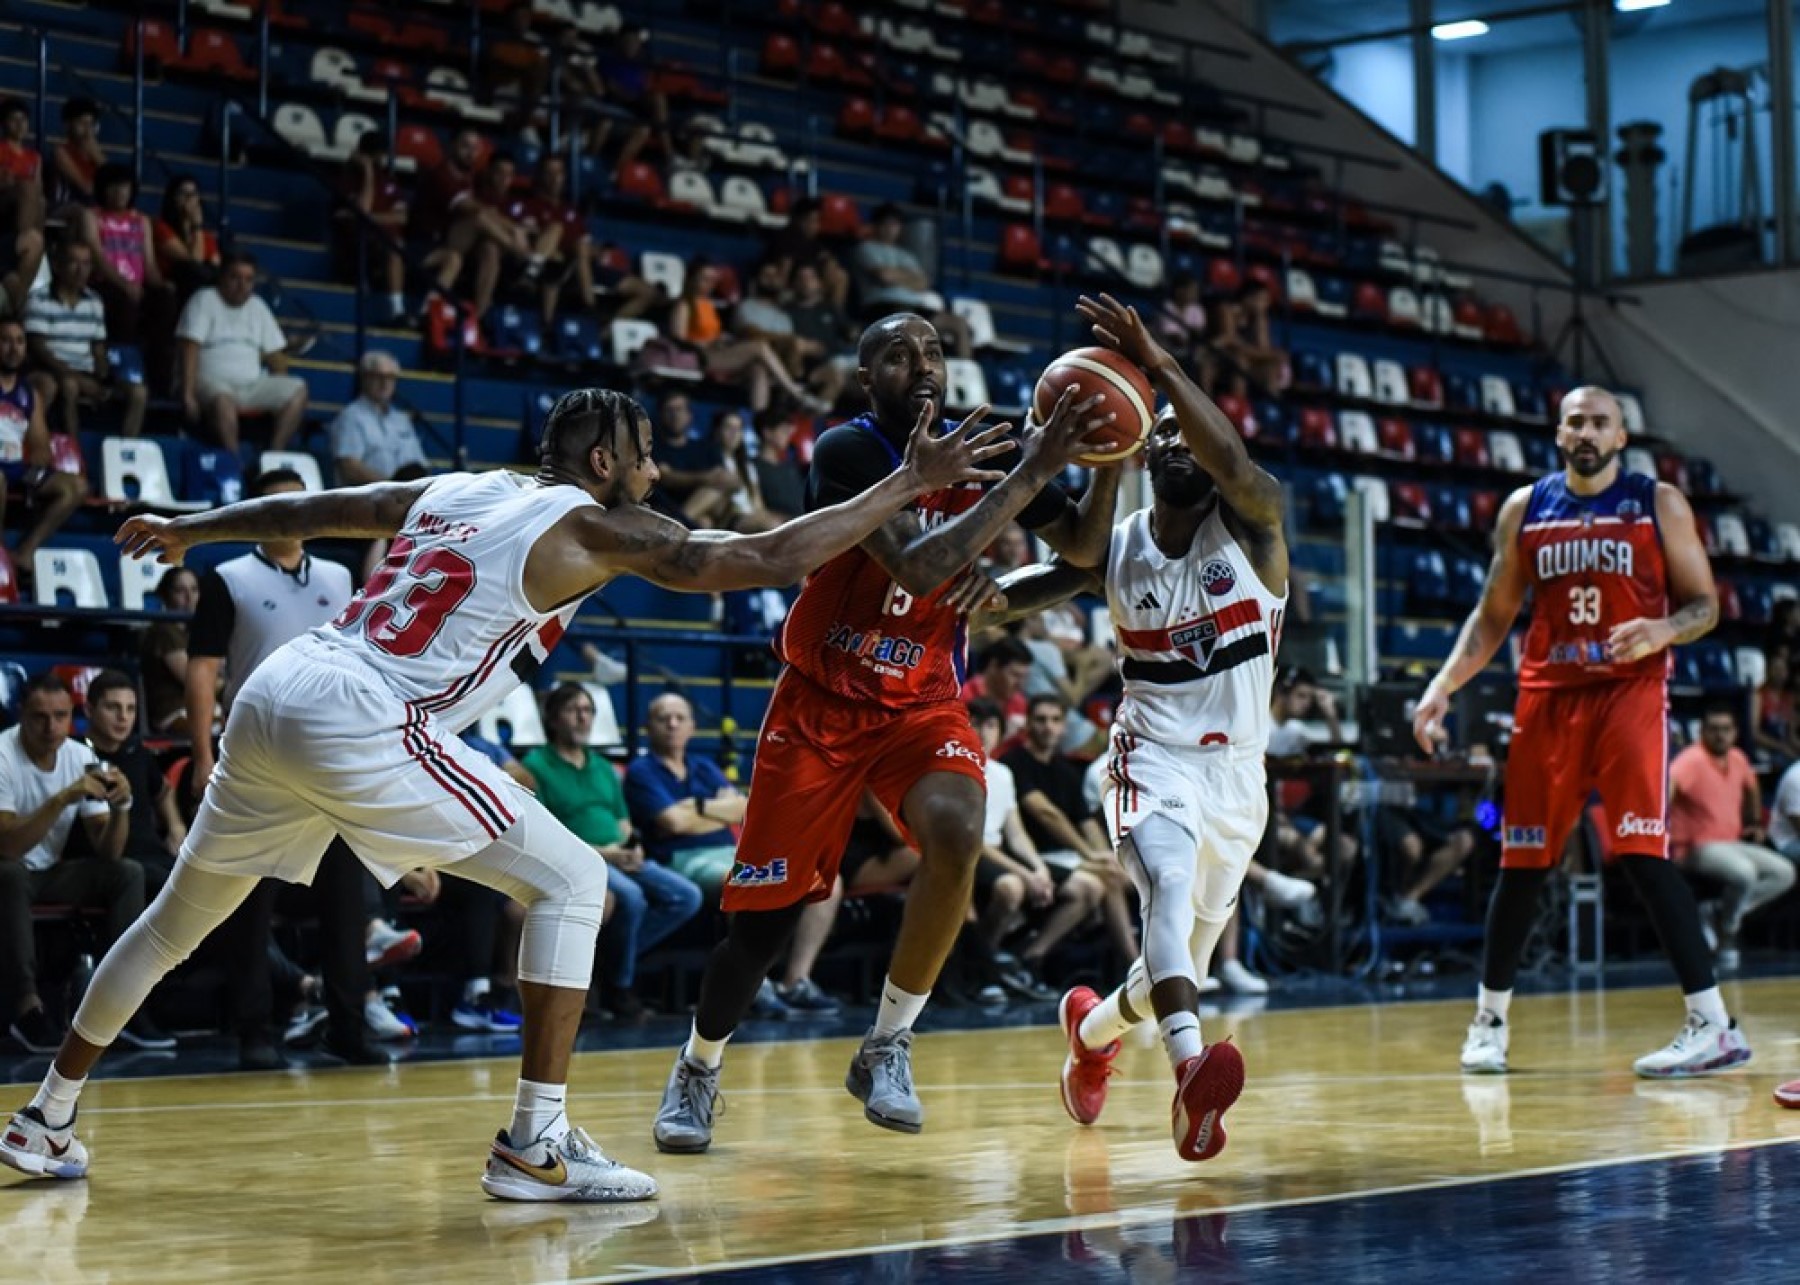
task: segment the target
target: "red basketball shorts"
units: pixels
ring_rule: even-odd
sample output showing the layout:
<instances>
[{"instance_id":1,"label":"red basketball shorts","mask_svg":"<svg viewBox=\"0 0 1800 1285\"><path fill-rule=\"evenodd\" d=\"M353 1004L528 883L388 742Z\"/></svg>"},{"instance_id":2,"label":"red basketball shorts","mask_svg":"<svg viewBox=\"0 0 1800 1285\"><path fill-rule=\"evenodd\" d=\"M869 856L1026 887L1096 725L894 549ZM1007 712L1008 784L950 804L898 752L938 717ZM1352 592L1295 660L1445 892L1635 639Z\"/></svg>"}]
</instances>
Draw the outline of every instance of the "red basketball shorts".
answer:
<instances>
[{"instance_id":1,"label":"red basketball shorts","mask_svg":"<svg viewBox=\"0 0 1800 1285\"><path fill-rule=\"evenodd\" d=\"M863 791L869 789L905 831L901 805L911 788L931 772L951 772L971 778L985 789L985 756L960 701L896 710L829 694L790 670L779 680L759 736L746 816L737 849L738 859L723 888L722 907L727 911L774 909L827 896L847 846Z\"/></svg>"},{"instance_id":2,"label":"red basketball shorts","mask_svg":"<svg viewBox=\"0 0 1800 1285\"><path fill-rule=\"evenodd\" d=\"M1660 679L1613 682L1563 689L1529 689L1519 693L1505 779L1502 867L1511 868L1548 868L1559 862L1565 841L1592 793L1598 792L1605 805L1613 854L1667 855L1667 691Z\"/></svg>"}]
</instances>

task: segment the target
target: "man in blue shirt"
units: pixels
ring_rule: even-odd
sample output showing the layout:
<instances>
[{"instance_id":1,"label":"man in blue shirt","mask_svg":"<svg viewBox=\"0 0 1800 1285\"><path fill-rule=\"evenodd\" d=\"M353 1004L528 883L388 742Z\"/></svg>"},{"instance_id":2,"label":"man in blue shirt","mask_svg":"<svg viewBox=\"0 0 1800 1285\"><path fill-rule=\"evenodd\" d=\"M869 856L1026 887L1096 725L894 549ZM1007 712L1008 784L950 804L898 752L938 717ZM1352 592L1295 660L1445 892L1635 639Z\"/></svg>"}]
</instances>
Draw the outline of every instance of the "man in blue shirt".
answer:
<instances>
[{"instance_id":1,"label":"man in blue shirt","mask_svg":"<svg viewBox=\"0 0 1800 1285\"><path fill-rule=\"evenodd\" d=\"M411 415L393 403L401 367L389 353L370 350L359 363L359 396L343 408L331 425L330 432L337 484L342 486L399 480L414 480L430 470Z\"/></svg>"},{"instance_id":2,"label":"man in blue shirt","mask_svg":"<svg viewBox=\"0 0 1800 1285\"><path fill-rule=\"evenodd\" d=\"M651 751L628 765L624 785L633 826L641 836L647 857L669 865L715 899L735 861L735 840L730 828L743 822L746 800L714 762L685 753L695 727L692 705L680 694L668 691L651 702L646 722Z\"/></svg>"}]
</instances>

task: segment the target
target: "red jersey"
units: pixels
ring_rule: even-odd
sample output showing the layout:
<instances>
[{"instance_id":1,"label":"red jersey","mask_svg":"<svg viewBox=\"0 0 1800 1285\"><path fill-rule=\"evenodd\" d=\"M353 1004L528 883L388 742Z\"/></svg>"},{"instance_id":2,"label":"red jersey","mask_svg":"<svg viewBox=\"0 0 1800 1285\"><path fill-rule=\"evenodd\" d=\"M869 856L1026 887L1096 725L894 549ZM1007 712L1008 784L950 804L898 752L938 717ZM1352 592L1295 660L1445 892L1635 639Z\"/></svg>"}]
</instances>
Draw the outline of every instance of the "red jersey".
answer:
<instances>
[{"instance_id":1,"label":"red jersey","mask_svg":"<svg viewBox=\"0 0 1800 1285\"><path fill-rule=\"evenodd\" d=\"M1649 678L1667 679L1671 659L1666 651L1624 664L1608 660L1607 640L1615 626L1637 618L1659 618L1670 614L1667 572L1656 516L1656 479L1622 472L1612 485L1596 496L1579 496L1569 492L1562 472L1543 478L1532 488L1518 540L1532 594L1532 615L1518 682L1521 689L1583 686L1596 683Z\"/></svg>"},{"instance_id":2,"label":"red jersey","mask_svg":"<svg viewBox=\"0 0 1800 1285\"><path fill-rule=\"evenodd\" d=\"M858 546L830 560L807 578L775 644L782 660L820 688L843 698L873 702L894 709L958 701L967 670L967 622L965 616L941 601L954 577L925 598L916 599L901 588L872 556ZM808 490L809 509L835 503L866 491L901 464L902 451L865 415L829 430L816 444ZM986 490L981 484L965 484L922 495L913 505L925 530L942 524L979 504ZM1019 518L1026 526L1041 526L1058 517L1069 500L1053 485L1032 502Z\"/></svg>"}]
</instances>

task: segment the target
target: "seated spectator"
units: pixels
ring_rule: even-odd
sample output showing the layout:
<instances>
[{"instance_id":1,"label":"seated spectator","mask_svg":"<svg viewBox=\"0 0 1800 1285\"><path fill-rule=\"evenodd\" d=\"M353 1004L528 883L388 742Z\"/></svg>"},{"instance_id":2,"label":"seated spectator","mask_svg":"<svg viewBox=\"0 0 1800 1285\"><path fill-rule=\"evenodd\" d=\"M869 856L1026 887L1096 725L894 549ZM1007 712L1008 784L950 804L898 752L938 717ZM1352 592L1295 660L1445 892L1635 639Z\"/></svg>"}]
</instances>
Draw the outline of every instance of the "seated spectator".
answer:
<instances>
[{"instance_id":1,"label":"seated spectator","mask_svg":"<svg viewBox=\"0 0 1800 1285\"><path fill-rule=\"evenodd\" d=\"M137 344L146 291L159 291L165 288L154 250L154 239L149 218L134 208L138 192L137 180L129 166L108 162L98 170L95 182L98 204L80 210L79 235L94 253L94 282L106 306L107 333L115 343Z\"/></svg>"},{"instance_id":2,"label":"seated spectator","mask_svg":"<svg viewBox=\"0 0 1800 1285\"><path fill-rule=\"evenodd\" d=\"M1769 811L1768 842L1783 856L1800 867L1800 760L1786 768L1779 779Z\"/></svg>"},{"instance_id":3,"label":"seated spectator","mask_svg":"<svg viewBox=\"0 0 1800 1285\"><path fill-rule=\"evenodd\" d=\"M160 389L173 389L175 348L171 338L181 310L196 291L217 283L221 254L217 236L206 227L198 182L189 175L171 177L165 190L160 219L154 225L156 267L171 289L154 294L148 301L142 338L148 364L154 369L154 385Z\"/></svg>"},{"instance_id":4,"label":"seated spectator","mask_svg":"<svg viewBox=\"0 0 1800 1285\"><path fill-rule=\"evenodd\" d=\"M361 287L366 280L383 291L389 321L405 316L405 260L400 251L408 221L408 203L392 171L389 140L384 131L370 130L359 137L355 150L346 160L339 181L339 191L388 238L366 228L362 232L363 259L357 260L359 230L355 219L340 211L335 220L340 269ZM426 268L435 266L427 255Z\"/></svg>"},{"instance_id":5,"label":"seated spectator","mask_svg":"<svg viewBox=\"0 0 1800 1285\"><path fill-rule=\"evenodd\" d=\"M716 443L711 434L696 428L690 400L686 395L675 391L663 397L656 418L655 456L660 476L650 501L660 512L692 525L699 520L693 513L704 513L716 503L717 496L729 493L734 484L732 474L725 469Z\"/></svg>"},{"instance_id":6,"label":"seated spectator","mask_svg":"<svg viewBox=\"0 0 1800 1285\"><path fill-rule=\"evenodd\" d=\"M1791 657L1795 648L1800 647L1800 599L1784 598L1773 603L1770 621L1762 646L1765 653L1771 655L1778 650L1788 652Z\"/></svg>"},{"instance_id":7,"label":"seated spectator","mask_svg":"<svg viewBox=\"0 0 1800 1285\"><path fill-rule=\"evenodd\" d=\"M679 693L665 692L650 703L646 724L650 751L629 764L625 779L625 791L634 825L642 838L647 857L671 868L701 888L709 899L716 900L736 861L732 827L742 824L746 800L712 761L686 753L695 728L692 705Z\"/></svg>"},{"instance_id":8,"label":"seated spectator","mask_svg":"<svg viewBox=\"0 0 1800 1285\"><path fill-rule=\"evenodd\" d=\"M610 47L602 51L596 67L604 86L607 103L634 113L644 124L665 156L674 153L669 127L669 111L666 96L654 86L644 48L650 32L643 27L627 25L616 32ZM630 163L644 144L643 129L630 136L618 162L620 167Z\"/></svg>"},{"instance_id":9,"label":"seated spectator","mask_svg":"<svg viewBox=\"0 0 1800 1285\"><path fill-rule=\"evenodd\" d=\"M668 326L670 336L698 350L708 379L745 385L751 410L758 412L769 408L773 386L779 386L792 402L818 415L830 408L801 388L767 340L734 337L725 331L712 295L718 283L717 269L704 257L697 257L689 263L680 295L671 308Z\"/></svg>"},{"instance_id":10,"label":"seated spectator","mask_svg":"<svg viewBox=\"0 0 1800 1285\"><path fill-rule=\"evenodd\" d=\"M1431 917L1422 900L1445 879L1463 867L1476 848L1476 833L1472 824L1441 825L1417 809L1383 806L1375 813L1376 834L1383 856L1392 863L1389 885L1397 891L1383 902L1383 912L1394 922L1412 927L1428 923Z\"/></svg>"},{"instance_id":11,"label":"seated spectator","mask_svg":"<svg viewBox=\"0 0 1800 1285\"><path fill-rule=\"evenodd\" d=\"M855 349L857 333L843 313L842 308L828 297L824 279L817 269L805 263L792 268L789 278L790 293L786 312L792 320L795 334L814 348L819 356L810 360L805 372L817 385L821 396L834 402L853 375L858 364ZM837 381L830 386L819 381L827 377Z\"/></svg>"},{"instance_id":12,"label":"seated spectator","mask_svg":"<svg viewBox=\"0 0 1800 1285\"><path fill-rule=\"evenodd\" d=\"M126 779L131 799L128 830L122 855L137 862L145 871L145 896L152 898L168 878L187 829L174 794L155 757L144 746L138 734L138 693L136 681L118 669L105 669L90 681L85 697L88 725L87 743L102 762L115 768ZM101 856L93 847L84 828L72 829L66 857Z\"/></svg>"},{"instance_id":13,"label":"seated spectator","mask_svg":"<svg viewBox=\"0 0 1800 1285\"><path fill-rule=\"evenodd\" d=\"M240 445L240 415L245 411L273 413L270 449L283 450L300 429L309 399L305 382L287 373L286 339L267 304L255 294L256 260L244 252L234 252L223 259L218 286L200 289L184 306L176 332L180 342L182 395L187 420L199 423L208 439L235 453Z\"/></svg>"},{"instance_id":14,"label":"seated spectator","mask_svg":"<svg viewBox=\"0 0 1800 1285\"><path fill-rule=\"evenodd\" d=\"M79 476L54 470L43 407L23 372L27 343L23 324L15 318L0 318L0 513L4 513L8 488L18 488L37 515L29 531L12 551L17 575L23 582L33 579L32 563L36 550L67 521L88 495L87 483Z\"/></svg>"},{"instance_id":15,"label":"seated spectator","mask_svg":"<svg viewBox=\"0 0 1800 1285\"><path fill-rule=\"evenodd\" d=\"M644 1008L634 989L637 960L699 912L702 900L699 887L665 863L646 860L645 848L635 832L613 764L587 746L596 708L585 687L569 682L545 697L544 716L549 743L530 752L522 763L538 783L538 793L546 808L584 841L593 845L615 874L609 885L617 895L617 914L604 925L602 984L602 1004L617 1015L631 1019L643 1015Z\"/></svg>"},{"instance_id":16,"label":"seated spectator","mask_svg":"<svg viewBox=\"0 0 1800 1285\"><path fill-rule=\"evenodd\" d=\"M1227 393L1247 397L1255 393L1275 393L1285 389L1290 379L1288 354L1273 344L1270 328L1271 295L1266 285L1254 279L1245 284L1235 299L1224 301L1209 314L1216 320L1209 344L1220 360L1215 388L1209 389L1215 396Z\"/></svg>"},{"instance_id":17,"label":"seated spectator","mask_svg":"<svg viewBox=\"0 0 1800 1285\"><path fill-rule=\"evenodd\" d=\"M798 333L796 323L782 303L786 272L783 264L767 260L756 268L749 293L733 311L732 329L740 338L765 341L781 360L791 377L805 380L819 403L833 406L842 391L848 374L845 368L826 360L833 350Z\"/></svg>"},{"instance_id":18,"label":"seated spectator","mask_svg":"<svg viewBox=\"0 0 1800 1285\"><path fill-rule=\"evenodd\" d=\"M796 296L796 318L803 297L811 292L803 288L800 278L803 272L810 272L817 281L820 300L841 319L848 297L850 278L839 259L820 237L821 203L817 197L805 196L794 202L788 213L788 222L770 237L767 248L768 259L788 265L790 275L786 284Z\"/></svg>"},{"instance_id":19,"label":"seated spectator","mask_svg":"<svg viewBox=\"0 0 1800 1285\"><path fill-rule=\"evenodd\" d=\"M489 95L496 101L511 107L506 122L509 131L518 132L529 126L550 83L551 63L545 40L533 30L533 6L530 0L515 0L505 10L506 27L489 40L483 58L483 75Z\"/></svg>"},{"instance_id":20,"label":"seated spectator","mask_svg":"<svg viewBox=\"0 0 1800 1285\"><path fill-rule=\"evenodd\" d=\"M1157 336L1167 350L1176 356L1193 374L1202 387L1211 387L1215 374L1212 358L1206 346L1207 328L1207 311L1202 302L1200 282L1193 274L1184 272L1173 275L1169 284L1169 294L1153 321Z\"/></svg>"},{"instance_id":21,"label":"seated spectator","mask_svg":"<svg viewBox=\"0 0 1800 1285\"><path fill-rule=\"evenodd\" d=\"M116 377L110 367L105 316L100 298L87 287L95 261L87 243L67 238L58 244L48 285L32 292L25 307L25 326L33 370L30 381L47 410L60 404L61 431L73 437L81 427L81 408L117 404L122 407L121 433L128 438L140 435L148 399L145 385Z\"/></svg>"},{"instance_id":22,"label":"seated spectator","mask_svg":"<svg viewBox=\"0 0 1800 1285\"><path fill-rule=\"evenodd\" d=\"M96 181L99 169L108 161L98 139L100 113L98 104L92 98L72 97L65 101L61 110L64 138L53 148L51 173L46 177L50 203L53 207L71 203L85 206L97 203Z\"/></svg>"},{"instance_id":23,"label":"seated spectator","mask_svg":"<svg viewBox=\"0 0 1800 1285\"><path fill-rule=\"evenodd\" d=\"M28 142L32 115L24 102L16 98L0 99L0 250L10 245L11 261L2 264L9 310L16 310L36 280L44 251L45 207L41 156Z\"/></svg>"},{"instance_id":24,"label":"seated spectator","mask_svg":"<svg viewBox=\"0 0 1800 1285\"><path fill-rule=\"evenodd\" d=\"M429 472L429 465L410 413L394 404L400 365L388 352L369 350L359 363L359 394L335 418L329 428L338 486L361 485L375 482L416 480Z\"/></svg>"},{"instance_id":25,"label":"seated spectator","mask_svg":"<svg viewBox=\"0 0 1800 1285\"><path fill-rule=\"evenodd\" d=\"M1082 768L1059 752L1065 729L1066 711L1057 697L1042 696L1031 699L1023 744L1001 757L1014 774L1021 815L1028 835L1047 864L1066 868L1069 882L1084 874L1081 896L1090 907L1100 906L1115 949L1127 960L1138 957L1138 937L1127 896L1127 880L1085 794ZM1040 932L1020 954L1022 964L1041 976L1041 963L1055 943ZM1100 884L1100 895L1092 895L1092 883ZM1078 919L1062 930L1067 933L1080 923Z\"/></svg>"},{"instance_id":26,"label":"seated spectator","mask_svg":"<svg viewBox=\"0 0 1800 1285\"><path fill-rule=\"evenodd\" d=\"M435 288L441 295L450 296L468 264L477 261L476 284L478 289L485 278L487 298L492 299L504 255L519 257L526 254L527 239L524 230L477 197L475 189L487 145L477 132L465 129L457 133L443 162L423 176L409 208L408 231L434 278Z\"/></svg>"},{"instance_id":27,"label":"seated spectator","mask_svg":"<svg viewBox=\"0 0 1800 1285\"><path fill-rule=\"evenodd\" d=\"M1708 905L1720 969L1733 970L1739 962L1739 933L1743 919L1789 890L1797 879L1794 864L1768 848L1762 824L1760 785L1746 755L1737 747L1738 723L1729 705L1710 706L1702 721L1701 741L1677 753L1669 767L1669 834L1671 855L1695 872L1724 884L1726 890L1717 902Z\"/></svg>"},{"instance_id":28,"label":"seated spectator","mask_svg":"<svg viewBox=\"0 0 1800 1285\"><path fill-rule=\"evenodd\" d=\"M963 684L960 695L965 702L981 698L993 701L1001 711L1004 720L1001 754L1005 754L1018 745L1019 734L1025 730L1028 714L1028 699L1025 689L1032 668L1032 654L1026 645L1011 635L1003 635L980 654L973 674Z\"/></svg>"},{"instance_id":29,"label":"seated spectator","mask_svg":"<svg viewBox=\"0 0 1800 1285\"><path fill-rule=\"evenodd\" d=\"M1086 761L1106 752L1106 732L1080 712L1084 703L1109 680L1114 671L1114 653L1107 647L1089 645L1086 618L1081 609L1072 602L1048 609L1021 621L1017 637L1032 655L1032 665L1024 686L1026 697L1048 694L1058 696L1069 710L1063 751Z\"/></svg>"},{"instance_id":30,"label":"seated spectator","mask_svg":"<svg viewBox=\"0 0 1800 1285\"><path fill-rule=\"evenodd\" d=\"M1778 766L1800 759L1800 726L1795 717L1795 701L1791 678L1791 659L1787 649L1777 649L1767 653L1764 682L1752 695L1753 740L1757 748L1771 756Z\"/></svg>"},{"instance_id":31,"label":"seated spectator","mask_svg":"<svg viewBox=\"0 0 1800 1285\"><path fill-rule=\"evenodd\" d=\"M948 308L942 295L935 291L918 257L900 243L904 225L902 211L892 203L882 205L872 214L870 234L857 248L852 259L861 314L870 319L893 312L915 312L927 318L958 357L967 358L973 354L968 324Z\"/></svg>"},{"instance_id":32,"label":"seated spectator","mask_svg":"<svg viewBox=\"0 0 1800 1285\"><path fill-rule=\"evenodd\" d=\"M27 684L18 725L0 734L0 976L0 1001L5 1003L12 1038L33 1053L54 1053L63 1034L45 1009L38 987L32 905L48 903L103 907L107 942L115 941L145 908L144 868L123 854L130 827L132 797L128 780L116 768L100 763L90 747L71 737L73 702L68 689L53 675L44 675ZM174 1047L141 1010L121 1035L140 1048ZM99 856L65 860L66 843L78 819Z\"/></svg>"},{"instance_id":33,"label":"seated spectator","mask_svg":"<svg viewBox=\"0 0 1800 1285\"><path fill-rule=\"evenodd\" d=\"M188 661L187 623L169 619L152 625L144 632L139 655L149 729L156 733L183 734L187 731L186 688ZM165 571L154 593L164 612L192 615L199 598L199 578L191 568L176 566Z\"/></svg>"},{"instance_id":34,"label":"seated spectator","mask_svg":"<svg viewBox=\"0 0 1800 1285\"><path fill-rule=\"evenodd\" d=\"M543 158L530 193L515 197L506 212L534 238L541 238L538 245L548 262L541 285L541 314L546 331L554 321L562 293L573 279L582 311L592 314L598 309L598 288L602 285L621 299L614 318L638 317L657 304L661 296L657 287L635 274L611 269L598 262L586 219L565 199L568 171L565 159L550 153Z\"/></svg>"},{"instance_id":35,"label":"seated spectator","mask_svg":"<svg viewBox=\"0 0 1800 1285\"><path fill-rule=\"evenodd\" d=\"M752 459L746 438L745 415L738 411L728 411L719 415L713 426L713 433L723 468L732 476L734 487L724 501L718 521L704 524L743 533L768 531L779 525L782 519L768 511L761 492L760 475Z\"/></svg>"},{"instance_id":36,"label":"seated spectator","mask_svg":"<svg viewBox=\"0 0 1800 1285\"><path fill-rule=\"evenodd\" d=\"M1271 732L1267 750L1268 756L1280 758L1304 755L1315 741L1309 724L1315 721L1323 725L1329 745L1343 745L1344 738L1335 698L1331 693L1320 686L1307 670L1284 666L1278 673L1271 695Z\"/></svg>"},{"instance_id":37,"label":"seated spectator","mask_svg":"<svg viewBox=\"0 0 1800 1285\"><path fill-rule=\"evenodd\" d=\"M758 418L758 451L753 466L764 509L779 522L790 520L805 513L806 470L797 461L792 445L795 426L790 417L766 413Z\"/></svg>"}]
</instances>

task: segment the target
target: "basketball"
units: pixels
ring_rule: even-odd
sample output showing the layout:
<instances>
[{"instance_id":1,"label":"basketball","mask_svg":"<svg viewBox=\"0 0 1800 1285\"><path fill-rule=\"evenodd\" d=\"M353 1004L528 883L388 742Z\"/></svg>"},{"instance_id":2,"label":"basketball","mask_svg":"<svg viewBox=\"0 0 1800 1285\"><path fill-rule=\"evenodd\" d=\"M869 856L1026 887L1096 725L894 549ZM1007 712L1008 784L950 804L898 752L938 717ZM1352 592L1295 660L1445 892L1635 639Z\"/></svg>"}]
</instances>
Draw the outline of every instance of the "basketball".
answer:
<instances>
[{"instance_id":1,"label":"basketball","mask_svg":"<svg viewBox=\"0 0 1800 1285\"><path fill-rule=\"evenodd\" d=\"M1063 390L1071 384L1080 384L1077 402L1099 393L1105 398L1095 414L1113 413L1113 422L1085 438L1091 449L1076 457L1078 464L1093 466L1125 459L1141 448L1155 419L1155 394L1147 377L1135 363L1108 348L1093 346L1068 351L1054 360L1040 376L1033 394L1033 416L1040 423L1047 420Z\"/></svg>"}]
</instances>

